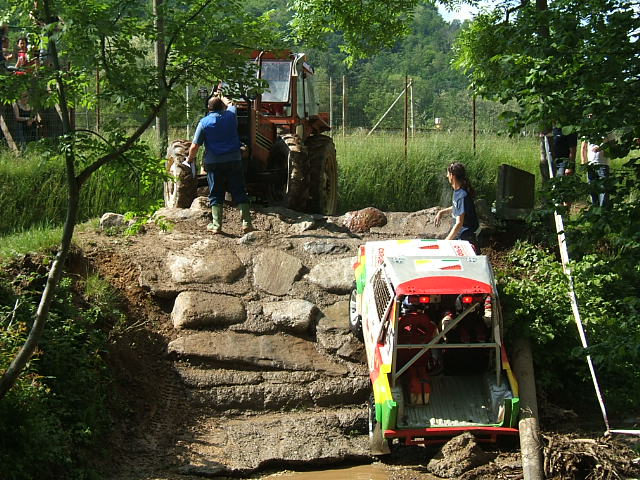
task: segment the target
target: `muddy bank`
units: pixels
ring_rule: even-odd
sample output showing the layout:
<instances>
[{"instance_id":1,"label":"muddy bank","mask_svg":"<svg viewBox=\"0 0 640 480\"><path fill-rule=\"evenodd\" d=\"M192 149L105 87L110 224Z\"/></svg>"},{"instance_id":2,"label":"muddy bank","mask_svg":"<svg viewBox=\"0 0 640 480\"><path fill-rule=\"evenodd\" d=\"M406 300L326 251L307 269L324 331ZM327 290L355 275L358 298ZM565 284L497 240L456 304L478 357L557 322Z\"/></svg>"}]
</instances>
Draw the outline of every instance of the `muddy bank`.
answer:
<instances>
[{"instance_id":1,"label":"muddy bank","mask_svg":"<svg viewBox=\"0 0 640 480\"><path fill-rule=\"evenodd\" d=\"M348 296L352 282L352 265L358 246L367 240L397 238L444 238L449 226L434 227L433 221L437 208L409 213L388 213L371 228L347 228L348 218L300 214L286 209L266 208L254 211L256 232L241 236L239 211L225 206L224 235L213 235L205 230L211 216L201 197L188 209L163 209L157 214L174 225L168 232L150 223L142 234L127 238L102 231L77 233L78 258L110 280L123 294L129 310L129 323L114 340L109 358L116 375L114 409L119 411L109 447L117 461L109 465L113 478L150 479L259 476L275 469L321 469L337 465L376 462L368 453L368 429L365 403L370 392L363 347L348 331ZM452 463L427 465L438 453L415 448L399 449L384 461L391 478L464 478L497 478L496 471L520 476L518 454L514 451L489 453L470 442L461 458L474 458L463 471L450 469L465 463L459 458Z\"/></svg>"}]
</instances>

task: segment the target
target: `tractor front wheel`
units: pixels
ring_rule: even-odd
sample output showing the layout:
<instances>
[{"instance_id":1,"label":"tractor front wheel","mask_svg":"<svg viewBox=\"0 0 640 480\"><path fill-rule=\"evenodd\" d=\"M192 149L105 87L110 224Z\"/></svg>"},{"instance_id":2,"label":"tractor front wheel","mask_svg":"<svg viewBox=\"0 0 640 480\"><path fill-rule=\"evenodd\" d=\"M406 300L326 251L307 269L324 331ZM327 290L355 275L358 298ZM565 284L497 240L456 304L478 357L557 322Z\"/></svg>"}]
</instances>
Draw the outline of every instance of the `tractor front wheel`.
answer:
<instances>
[{"instance_id":1,"label":"tractor front wheel","mask_svg":"<svg viewBox=\"0 0 640 480\"><path fill-rule=\"evenodd\" d=\"M167 151L166 169L167 177L164 183L164 198L165 206L171 208L189 208L196 196L197 188L197 179L192 176L191 167L181 164L187 158L190 142L186 140L178 140L171 143Z\"/></svg>"}]
</instances>

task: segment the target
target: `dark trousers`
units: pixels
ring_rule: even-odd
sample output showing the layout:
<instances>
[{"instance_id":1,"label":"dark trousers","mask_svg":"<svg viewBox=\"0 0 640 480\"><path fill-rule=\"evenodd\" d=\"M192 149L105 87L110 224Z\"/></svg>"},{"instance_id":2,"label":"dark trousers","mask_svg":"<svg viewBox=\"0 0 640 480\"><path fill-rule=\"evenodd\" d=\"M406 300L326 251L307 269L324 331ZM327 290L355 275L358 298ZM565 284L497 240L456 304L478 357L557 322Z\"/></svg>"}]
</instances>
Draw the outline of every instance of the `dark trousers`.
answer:
<instances>
[{"instance_id":1,"label":"dark trousers","mask_svg":"<svg viewBox=\"0 0 640 480\"><path fill-rule=\"evenodd\" d=\"M228 191L236 204L246 203L248 200L244 179L243 165L242 161L232 161L234 162L210 163L205 163L205 170L207 173L207 180L209 188L209 199L210 205L223 205L225 197L225 192Z\"/></svg>"},{"instance_id":2,"label":"dark trousers","mask_svg":"<svg viewBox=\"0 0 640 480\"><path fill-rule=\"evenodd\" d=\"M609 165L589 165L587 172L588 180L589 184L601 182L608 177L610 168ZM598 191L594 191L590 194L592 203L595 206L606 207L609 202L608 194L605 189L605 185L599 184L601 185L591 185L593 189Z\"/></svg>"}]
</instances>

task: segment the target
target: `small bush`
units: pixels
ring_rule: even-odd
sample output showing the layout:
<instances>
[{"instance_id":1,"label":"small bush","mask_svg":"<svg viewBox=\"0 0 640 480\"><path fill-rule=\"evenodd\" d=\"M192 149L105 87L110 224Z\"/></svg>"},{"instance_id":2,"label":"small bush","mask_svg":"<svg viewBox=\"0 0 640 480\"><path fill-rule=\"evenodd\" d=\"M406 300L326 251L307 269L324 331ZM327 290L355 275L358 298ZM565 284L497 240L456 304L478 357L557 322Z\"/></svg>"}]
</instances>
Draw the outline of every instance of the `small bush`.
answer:
<instances>
[{"instance_id":1,"label":"small bush","mask_svg":"<svg viewBox=\"0 0 640 480\"><path fill-rule=\"evenodd\" d=\"M72 478L77 479L96 478L86 457L94 457L97 444L107 431L109 419L106 399L109 375L103 359L106 347L106 329L120 313L117 307L117 298L96 280L89 280L85 296L88 302L74 292L70 278L66 277L62 281L51 307L50 316L38 349L16 384L0 402L0 478L11 480ZM46 270L31 263L31 268L18 270L16 265L5 265L0 280L0 370L5 370L26 338L39 300L39 293L45 280Z\"/></svg>"}]
</instances>

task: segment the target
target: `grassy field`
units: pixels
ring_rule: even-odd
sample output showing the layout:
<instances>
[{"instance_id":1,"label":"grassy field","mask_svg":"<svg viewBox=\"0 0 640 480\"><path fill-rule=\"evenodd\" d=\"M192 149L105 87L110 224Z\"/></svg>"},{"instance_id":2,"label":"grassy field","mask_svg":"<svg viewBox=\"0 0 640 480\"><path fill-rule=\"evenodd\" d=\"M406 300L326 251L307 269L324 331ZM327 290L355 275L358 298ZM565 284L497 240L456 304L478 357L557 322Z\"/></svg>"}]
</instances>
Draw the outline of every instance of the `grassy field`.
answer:
<instances>
[{"instance_id":1,"label":"grassy field","mask_svg":"<svg viewBox=\"0 0 640 480\"><path fill-rule=\"evenodd\" d=\"M339 169L339 213L372 205L385 211L414 211L438 205L449 205L452 191L445 178L446 165L454 161L466 163L471 180L479 195L491 204L495 198L495 185L499 164L506 163L536 173L538 166L538 148L536 138L478 137L475 156L470 134L441 133L422 134L409 140L407 160L404 159L404 141L401 135L392 134L335 136ZM0 217L0 236L16 235L16 245L25 244L22 235L32 229L36 238L47 238L45 231L61 227L66 211L66 190L63 166L60 160L43 149L33 149L31 153L18 157L6 151L0 152L0 206L4 214ZM79 221L99 217L105 212L146 211L162 199L162 179L152 180L150 189L145 187L141 173L131 169L103 169L95 174L83 188Z\"/></svg>"},{"instance_id":2,"label":"grassy field","mask_svg":"<svg viewBox=\"0 0 640 480\"><path fill-rule=\"evenodd\" d=\"M470 179L480 198L486 199L490 205L495 199L497 174L499 166L505 163L537 174L539 153L537 138L525 137L512 138L492 136L478 137L474 154L472 136L465 134L443 132L421 135L409 140L406 161L404 157L404 140L401 135L357 136L335 136L339 168L339 208L340 212L372 206L388 211L414 211L438 205L447 206L451 200L451 189L446 179L446 167L455 160L466 165Z\"/></svg>"}]
</instances>

